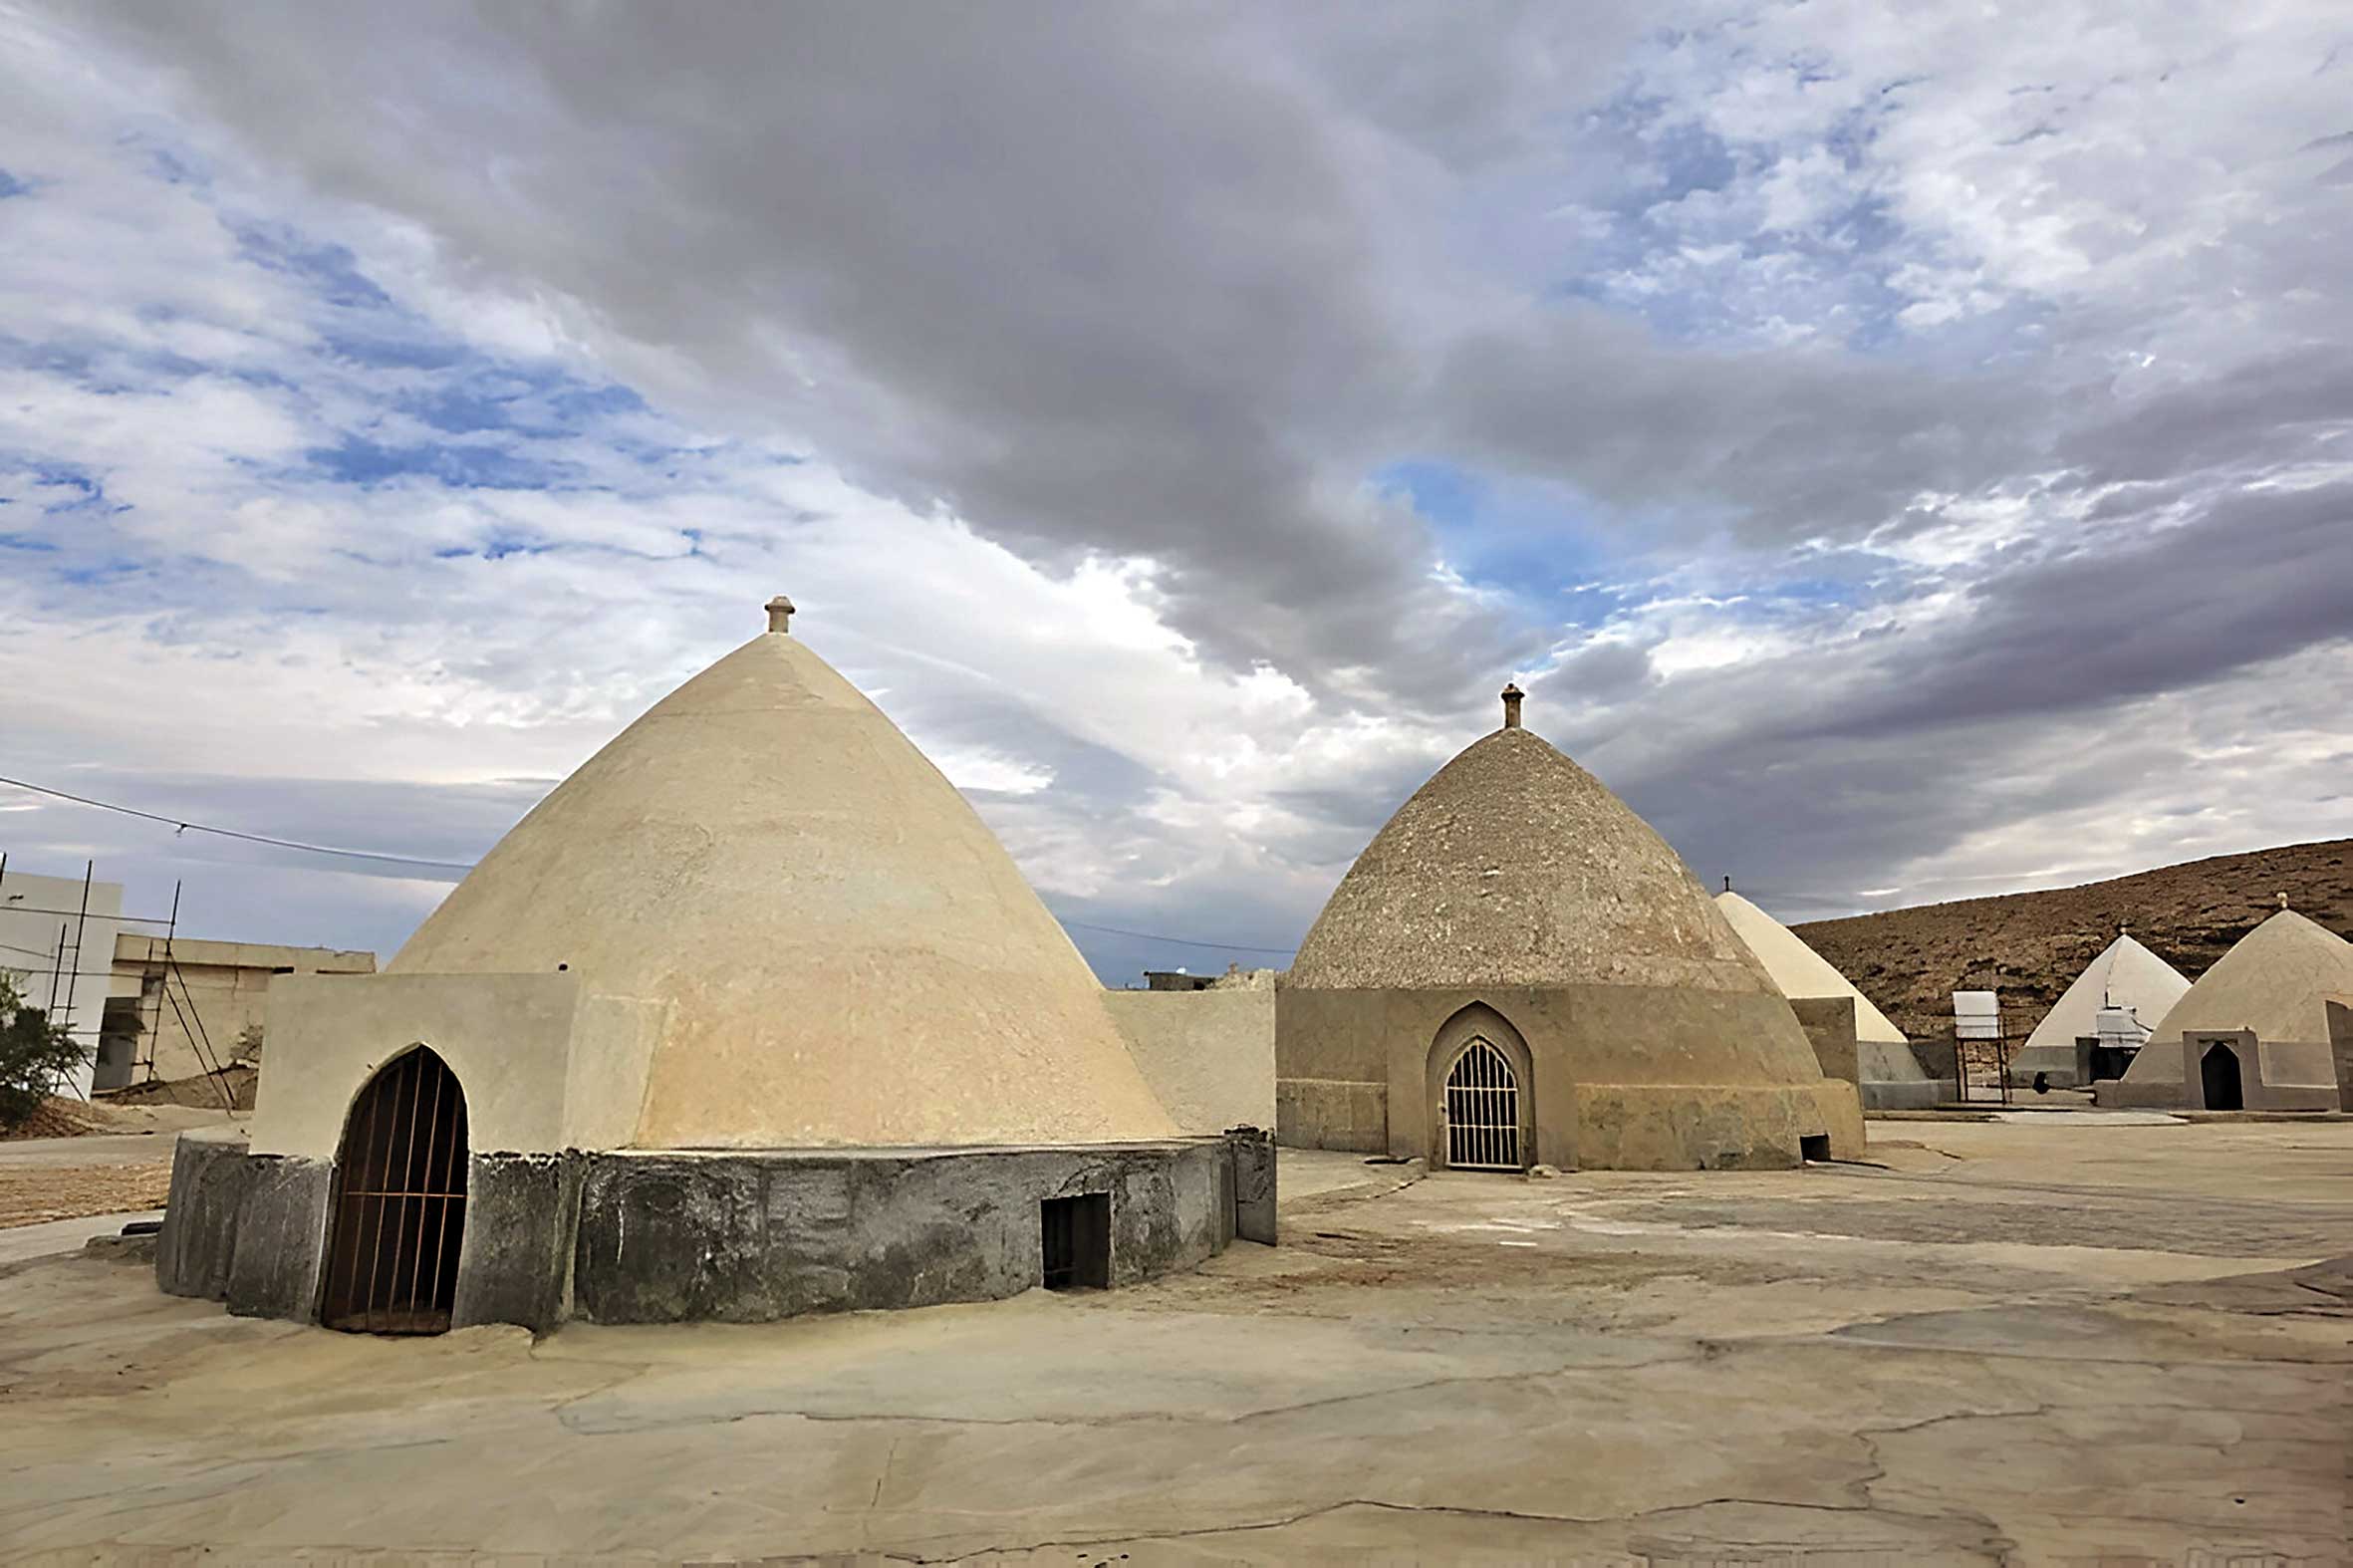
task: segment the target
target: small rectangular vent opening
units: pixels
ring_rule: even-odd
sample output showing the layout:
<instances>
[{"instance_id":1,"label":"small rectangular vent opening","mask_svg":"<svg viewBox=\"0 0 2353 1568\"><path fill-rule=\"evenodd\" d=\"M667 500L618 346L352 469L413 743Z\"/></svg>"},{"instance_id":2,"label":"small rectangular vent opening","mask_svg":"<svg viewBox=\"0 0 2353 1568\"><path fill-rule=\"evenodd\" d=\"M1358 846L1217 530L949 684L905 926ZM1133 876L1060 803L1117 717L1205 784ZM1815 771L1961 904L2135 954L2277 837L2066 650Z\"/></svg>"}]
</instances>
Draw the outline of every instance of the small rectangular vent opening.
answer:
<instances>
[{"instance_id":1,"label":"small rectangular vent opening","mask_svg":"<svg viewBox=\"0 0 2353 1568\"><path fill-rule=\"evenodd\" d=\"M1051 1290L1110 1288L1111 1206L1109 1193L1096 1193L1042 1200L1040 1205L1044 1287Z\"/></svg>"},{"instance_id":2,"label":"small rectangular vent opening","mask_svg":"<svg viewBox=\"0 0 2353 1568\"><path fill-rule=\"evenodd\" d=\"M1805 1162L1829 1162L1832 1158L1830 1137L1826 1135L1805 1135L1800 1137L1801 1159Z\"/></svg>"}]
</instances>

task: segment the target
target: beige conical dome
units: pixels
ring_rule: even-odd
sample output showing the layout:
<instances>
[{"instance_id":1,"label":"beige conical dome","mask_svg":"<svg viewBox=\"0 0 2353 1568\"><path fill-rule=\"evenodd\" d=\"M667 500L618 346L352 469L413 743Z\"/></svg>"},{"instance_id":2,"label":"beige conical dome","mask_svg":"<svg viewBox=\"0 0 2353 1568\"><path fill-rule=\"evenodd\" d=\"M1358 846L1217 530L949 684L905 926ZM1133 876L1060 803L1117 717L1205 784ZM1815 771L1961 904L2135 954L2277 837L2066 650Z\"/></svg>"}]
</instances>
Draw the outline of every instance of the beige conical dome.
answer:
<instances>
[{"instance_id":1,"label":"beige conical dome","mask_svg":"<svg viewBox=\"0 0 2353 1568\"><path fill-rule=\"evenodd\" d=\"M465 879L387 967L392 973L545 972L567 967L590 993L652 1001L667 1007L634 1144L643 1148L972 1145L1101 1142L1172 1137L1176 1129L1141 1077L1086 964L971 806L875 705L796 638L776 630L739 648L658 703L550 794Z\"/></svg>"},{"instance_id":2,"label":"beige conical dome","mask_svg":"<svg viewBox=\"0 0 2353 1568\"><path fill-rule=\"evenodd\" d=\"M2282 1047L2324 1047L2329 1038L2325 1004L2330 997L2353 994L2353 944L2291 910L2281 910L2235 943L2169 1009L2125 1076L2127 1084L2181 1083L2185 1066L2180 1045L2186 1032L2251 1030L2267 1051Z\"/></svg>"},{"instance_id":3,"label":"beige conical dome","mask_svg":"<svg viewBox=\"0 0 2353 1568\"><path fill-rule=\"evenodd\" d=\"M1287 979L1294 987L1351 988L1639 984L1776 995L1769 979L1669 844L1593 776L1528 729L1508 725L1471 744L1424 784L1373 839L1333 894L1305 940Z\"/></svg>"},{"instance_id":4,"label":"beige conical dome","mask_svg":"<svg viewBox=\"0 0 2353 1568\"><path fill-rule=\"evenodd\" d=\"M1856 1040L1863 1043L1905 1045L1908 1037L1839 971L1786 926L1744 897L1727 889L1715 897L1714 904L1740 938L1761 963L1783 996L1795 999L1850 998L1855 1004Z\"/></svg>"}]
</instances>

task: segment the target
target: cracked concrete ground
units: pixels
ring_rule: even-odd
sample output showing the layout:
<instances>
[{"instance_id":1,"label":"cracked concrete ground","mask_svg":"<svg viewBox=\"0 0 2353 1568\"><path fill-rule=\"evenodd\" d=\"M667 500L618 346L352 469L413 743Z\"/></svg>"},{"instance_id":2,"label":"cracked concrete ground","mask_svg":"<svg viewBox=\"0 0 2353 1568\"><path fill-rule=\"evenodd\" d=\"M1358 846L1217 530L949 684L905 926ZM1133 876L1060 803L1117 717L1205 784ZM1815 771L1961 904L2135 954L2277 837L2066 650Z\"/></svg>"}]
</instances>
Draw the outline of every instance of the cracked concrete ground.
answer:
<instances>
[{"instance_id":1,"label":"cracked concrete ground","mask_svg":"<svg viewBox=\"0 0 2353 1568\"><path fill-rule=\"evenodd\" d=\"M2050 1119L2036 1125L1874 1124L1881 1169L1518 1178L1443 1175L1286 1151L1282 1248L1240 1246L1201 1272L1131 1291L757 1326L466 1331L428 1342L382 1341L226 1316L213 1304L160 1297L143 1268L75 1257L0 1272L0 1556L13 1561L580 1558L609 1563L755 1558L1079 1564L1252 1562L2338 1563L2346 1537L2352 1268L2352 1123L2117 1126Z\"/></svg>"}]
</instances>

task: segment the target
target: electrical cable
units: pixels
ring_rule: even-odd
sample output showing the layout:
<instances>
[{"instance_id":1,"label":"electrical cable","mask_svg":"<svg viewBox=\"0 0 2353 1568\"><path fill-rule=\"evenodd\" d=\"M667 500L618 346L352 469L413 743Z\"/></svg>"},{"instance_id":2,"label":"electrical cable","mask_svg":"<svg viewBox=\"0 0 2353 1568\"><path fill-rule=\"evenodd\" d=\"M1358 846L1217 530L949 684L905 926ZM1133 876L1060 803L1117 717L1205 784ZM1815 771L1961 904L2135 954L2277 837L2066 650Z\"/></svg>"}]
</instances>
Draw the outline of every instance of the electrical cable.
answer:
<instances>
[{"instance_id":1,"label":"electrical cable","mask_svg":"<svg viewBox=\"0 0 2353 1568\"><path fill-rule=\"evenodd\" d=\"M0 775L0 784L90 807L171 826L179 833L193 831L315 854L464 872L473 869L469 864L320 845L199 823L107 802ZM1274 954L1295 952L1295 947L1241 944L1197 940L1112 927L1065 919L1063 925L1100 933L1222 951Z\"/></svg>"},{"instance_id":2,"label":"electrical cable","mask_svg":"<svg viewBox=\"0 0 2353 1568\"><path fill-rule=\"evenodd\" d=\"M1 775L0 783L95 809L100 809L174 827L176 834L194 831L243 841L323 855L456 871L471 870L469 864L314 844L189 821L107 802Z\"/></svg>"}]
</instances>

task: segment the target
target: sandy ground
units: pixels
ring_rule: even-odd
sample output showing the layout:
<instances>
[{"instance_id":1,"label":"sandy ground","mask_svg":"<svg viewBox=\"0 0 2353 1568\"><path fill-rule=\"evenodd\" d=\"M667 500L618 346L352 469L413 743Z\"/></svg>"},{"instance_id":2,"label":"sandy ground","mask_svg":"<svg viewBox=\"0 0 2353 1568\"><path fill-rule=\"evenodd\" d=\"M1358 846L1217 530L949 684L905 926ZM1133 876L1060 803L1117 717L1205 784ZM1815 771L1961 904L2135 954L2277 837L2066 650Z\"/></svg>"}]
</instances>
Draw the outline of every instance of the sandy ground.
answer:
<instances>
[{"instance_id":1,"label":"sandy ground","mask_svg":"<svg viewBox=\"0 0 2353 1568\"><path fill-rule=\"evenodd\" d=\"M1874 1124L1880 1169L1506 1179L1285 1153L1284 1246L1239 1246L1202 1271L1131 1291L754 1326L466 1330L434 1341L382 1341L226 1316L215 1304L160 1297L143 1267L77 1257L0 1268L0 1556L15 1561L592 1560L611 1564L827 1555L837 1561L1131 1562L2338 1563L2346 1534L2353 1270L2319 1261L2353 1252L2353 1123L2118 1125L2050 1118L2023 1124Z\"/></svg>"},{"instance_id":2,"label":"sandy ground","mask_svg":"<svg viewBox=\"0 0 2353 1568\"><path fill-rule=\"evenodd\" d=\"M59 1220L156 1208L165 1202L175 1130L225 1121L224 1114L177 1107L158 1107L112 1113L147 1130L115 1134L0 1142L0 1230Z\"/></svg>"}]
</instances>

